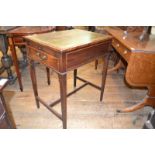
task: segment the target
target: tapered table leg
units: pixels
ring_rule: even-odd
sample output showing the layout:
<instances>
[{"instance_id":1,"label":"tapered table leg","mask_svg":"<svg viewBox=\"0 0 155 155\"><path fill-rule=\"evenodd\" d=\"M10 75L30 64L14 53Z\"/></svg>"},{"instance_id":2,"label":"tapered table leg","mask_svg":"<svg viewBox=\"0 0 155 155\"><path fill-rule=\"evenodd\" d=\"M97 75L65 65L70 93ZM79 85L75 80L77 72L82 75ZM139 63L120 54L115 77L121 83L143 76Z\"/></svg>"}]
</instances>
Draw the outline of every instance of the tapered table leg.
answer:
<instances>
[{"instance_id":1,"label":"tapered table leg","mask_svg":"<svg viewBox=\"0 0 155 155\"><path fill-rule=\"evenodd\" d=\"M47 66L46 68L47 76L47 82L49 86L51 82L50 79L50 70Z\"/></svg>"},{"instance_id":2,"label":"tapered table leg","mask_svg":"<svg viewBox=\"0 0 155 155\"><path fill-rule=\"evenodd\" d=\"M36 102L37 108L40 108L40 105L38 99L37 100L38 95L37 84L36 74L35 70L35 66L34 61L30 60L29 64L30 72L31 79L34 93L35 98Z\"/></svg>"},{"instance_id":3,"label":"tapered table leg","mask_svg":"<svg viewBox=\"0 0 155 155\"><path fill-rule=\"evenodd\" d=\"M95 70L97 70L98 64L98 59L96 59L95 62Z\"/></svg>"},{"instance_id":4,"label":"tapered table leg","mask_svg":"<svg viewBox=\"0 0 155 155\"><path fill-rule=\"evenodd\" d=\"M73 81L74 79L73 83L74 81L74 87L76 87L77 79L76 80L77 74L77 69L74 70L74 76L73 74L74 78Z\"/></svg>"},{"instance_id":5,"label":"tapered table leg","mask_svg":"<svg viewBox=\"0 0 155 155\"><path fill-rule=\"evenodd\" d=\"M9 43L12 56L13 61L15 68L18 80L19 84L20 90L23 91L23 87L21 78L21 74L19 68L17 56L15 47L13 41L13 40L10 36L9 41Z\"/></svg>"},{"instance_id":6,"label":"tapered table leg","mask_svg":"<svg viewBox=\"0 0 155 155\"><path fill-rule=\"evenodd\" d=\"M66 74L62 75L58 74L60 85L60 90L61 104L62 118L63 124L63 128L66 129L67 127L67 104L66 106L67 102L67 79L65 78L67 78Z\"/></svg>"},{"instance_id":7,"label":"tapered table leg","mask_svg":"<svg viewBox=\"0 0 155 155\"><path fill-rule=\"evenodd\" d=\"M108 63L110 55L110 53L107 53L103 58L103 64L102 75L101 88L100 101L104 100L103 99L103 95L105 86L107 71L108 67Z\"/></svg>"}]
</instances>

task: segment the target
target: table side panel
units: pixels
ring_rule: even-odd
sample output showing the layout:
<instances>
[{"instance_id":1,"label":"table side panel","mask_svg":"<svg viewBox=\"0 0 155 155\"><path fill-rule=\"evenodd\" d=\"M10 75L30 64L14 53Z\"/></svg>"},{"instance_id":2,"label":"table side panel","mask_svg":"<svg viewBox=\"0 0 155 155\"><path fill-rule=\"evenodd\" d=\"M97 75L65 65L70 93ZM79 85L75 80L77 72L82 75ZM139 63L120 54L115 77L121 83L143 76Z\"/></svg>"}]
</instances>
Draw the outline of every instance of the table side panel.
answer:
<instances>
[{"instance_id":1,"label":"table side panel","mask_svg":"<svg viewBox=\"0 0 155 155\"><path fill-rule=\"evenodd\" d=\"M91 61L92 61L101 56L102 56L109 51L109 48L111 44L111 40L109 41L105 41L107 42L102 43L92 46L91 46L77 50L67 53L66 62L67 60L67 70L71 70L81 66L82 65L83 65L90 62Z\"/></svg>"}]
</instances>

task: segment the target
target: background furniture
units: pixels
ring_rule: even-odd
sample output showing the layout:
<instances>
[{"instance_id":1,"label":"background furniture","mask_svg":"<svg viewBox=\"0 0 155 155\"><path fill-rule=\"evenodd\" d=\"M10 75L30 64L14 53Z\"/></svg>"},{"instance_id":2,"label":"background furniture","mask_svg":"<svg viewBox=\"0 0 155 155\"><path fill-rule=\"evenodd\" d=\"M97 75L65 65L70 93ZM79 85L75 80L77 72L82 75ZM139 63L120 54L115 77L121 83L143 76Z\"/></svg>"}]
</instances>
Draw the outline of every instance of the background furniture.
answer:
<instances>
[{"instance_id":1,"label":"background furniture","mask_svg":"<svg viewBox=\"0 0 155 155\"><path fill-rule=\"evenodd\" d=\"M144 124L143 129L155 129L155 110L154 110L150 112L147 119Z\"/></svg>"},{"instance_id":2,"label":"background furniture","mask_svg":"<svg viewBox=\"0 0 155 155\"><path fill-rule=\"evenodd\" d=\"M3 90L7 84L8 82L8 80L6 79L0 79L0 129L7 129L16 128L13 118L10 112L10 110L6 103L5 104L5 100L3 96ZM4 81L4 82L1 81L5 80Z\"/></svg>"},{"instance_id":3,"label":"background furniture","mask_svg":"<svg viewBox=\"0 0 155 155\"><path fill-rule=\"evenodd\" d=\"M37 34L41 33L50 32L56 29L55 28L54 26L21 26L23 27L18 27L14 29L8 31L8 36L9 44L12 56L13 61L15 68L18 80L21 92L22 90L23 92L23 86L21 78L21 72L20 74L19 64L16 52L16 47L20 48L20 49L23 54L23 62L22 60L23 65L21 66L27 66L27 58L26 43L23 38L23 36L31 35L33 34ZM48 68L46 68L47 72L47 80L49 85L50 83L49 73L50 73Z\"/></svg>"},{"instance_id":4,"label":"background furniture","mask_svg":"<svg viewBox=\"0 0 155 155\"><path fill-rule=\"evenodd\" d=\"M10 84L14 83L15 79L12 73L11 68L11 67L13 64L11 57L8 54L8 35L7 35L9 31L14 29L18 27L12 26L0 26L0 51L1 51L3 55L1 59L2 65L2 67L0 69L0 74L4 72L5 71L7 72L9 81Z\"/></svg>"},{"instance_id":5,"label":"background furniture","mask_svg":"<svg viewBox=\"0 0 155 155\"><path fill-rule=\"evenodd\" d=\"M143 39L144 38L146 34L151 34L151 31L152 27L150 26L118 26L116 27L117 26L111 28L115 28L120 29L124 31L124 35L125 34L136 32L139 33L139 40ZM123 67L123 68L125 67L124 64L125 63L123 59L121 59L121 57L115 49L115 48L112 47L111 50L112 50L111 59L114 63L114 67L110 69L108 69L108 73L115 71L117 71L121 68ZM94 29L94 31L100 33L104 34L108 34L106 30L107 27L103 26L91 26L91 29ZM97 69L98 64L98 60L96 60L95 63L95 69Z\"/></svg>"},{"instance_id":6,"label":"background furniture","mask_svg":"<svg viewBox=\"0 0 155 155\"><path fill-rule=\"evenodd\" d=\"M35 35L24 37L27 42L28 54L30 65L30 71L32 82L35 97L37 106L39 109L41 103L54 114L63 122L63 128L67 128L67 96L71 95L82 88L88 84L96 88L101 91L100 100L103 100L103 95L104 89L107 70L109 55L110 55L109 48L111 44L111 37L107 35L103 35L83 30L73 29L74 30L69 30L52 33L43 34ZM40 62L42 64L50 68L57 72L59 78L60 86L60 94L61 98L53 102L47 103L39 97L37 87L37 79L35 71L34 61ZM102 57L104 60L102 75L101 87L97 86L96 85L77 76L77 68L94 60L99 57ZM74 70L74 86L76 86L76 78L84 82L83 86L78 87L68 94L67 93L67 72L73 70ZM56 112L52 107L60 102L61 100L61 107L62 115Z\"/></svg>"},{"instance_id":7,"label":"background furniture","mask_svg":"<svg viewBox=\"0 0 155 155\"><path fill-rule=\"evenodd\" d=\"M140 33L136 31L132 31L129 33L125 34L123 30L116 28L107 28L106 31L113 36L113 38L112 45L119 54L123 60L127 63L127 66L125 78L128 84L134 87L141 87L146 88L148 89L148 93L142 102L131 107L122 110L118 110L118 112L131 112L139 109L144 107L145 106L150 106L155 107L155 35L147 34L146 34L144 39L142 41L140 38L141 33Z\"/></svg>"}]
</instances>

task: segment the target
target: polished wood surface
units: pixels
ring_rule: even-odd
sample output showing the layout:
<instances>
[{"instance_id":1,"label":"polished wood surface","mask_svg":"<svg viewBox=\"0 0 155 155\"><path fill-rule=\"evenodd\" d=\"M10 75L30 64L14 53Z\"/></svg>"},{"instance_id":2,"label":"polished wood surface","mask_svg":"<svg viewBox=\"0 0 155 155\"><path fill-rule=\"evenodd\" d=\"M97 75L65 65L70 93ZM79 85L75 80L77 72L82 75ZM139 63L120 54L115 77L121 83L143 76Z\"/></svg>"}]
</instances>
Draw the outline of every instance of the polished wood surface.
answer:
<instances>
[{"instance_id":1,"label":"polished wood surface","mask_svg":"<svg viewBox=\"0 0 155 155\"><path fill-rule=\"evenodd\" d=\"M0 26L0 34L7 34L8 32L9 31L14 29L18 27L16 26Z\"/></svg>"},{"instance_id":2,"label":"polished wood surface","mask_svg":"<svg viewBox=\"0 0 155 155\"><path fill-rule=\"evenodd\" d=\"M131 107L120 111L125 112L131 112L139 109L145 106L150 106L155 107L155 35L146 35L145 39L141 41L139 37L141 33L137 32L131 32L126 35L124 35L124 31L117 28L107 28L106 31L114 37L112 44L113 46L116 50L127 63L128 63L125 77L128 84L134 87L146 87L148 90L148 94L145 98L143 102Z\"/></svg>"},{"instance_id":3,"label":"polished wood surface","mask_svg":"<svg viewBox=\"0 0 155 155\"><path fill-rule=\"evenodd\" d=\"M57 32L53 32L46 34L48 33L38 35L34 35L25 37L26 39L30 39L31 41L39 43L45 46L47 46L51 48L56 51L61 52L65 52L73 50L84 47L90 45L96 44L101 42L107 40L111 39L111 36L105 36L101 34L89 32L87 31L76 29L72 29L74 30L68 30Z\"/></svg>"},{"instance_id":4,"label":"polished wood surface","mask_svg":"<svg viewBox=\"0 0 155 155\"><path fill-rule=\"evenodd\" d=\"M11 51L12 57L14 64L18 80L21 92L22 90L23 92L23 87L21 75L19 67L18 58L17 59L16 48L14 47L18 46L22 51L26 58L26 51L25 47L26 43L22 37L25 36L34 34L38 34L47 32L55 30L55 27L53 26L21 26L23 27L18 27L14 29L9 30L8 33L9 38L8 38ZM49 80L48 81L49 83Z\"/></svg>"},{"instance_id":5,"label":"polished wood surface","mask_svg":"<svg viewBox=\"0 0 155 155\"><path fill-rule=\"evenodd\" d=\"M9 34L14 35L14 37L17 36L22 36L26 35L35 34L43 33L51 31L56 28L53 26L20 26L22 27L18 27L15 29L9 30Z\"/></svg>"},{"instance_id":6,"label":"polished wood surface","mask_svg":"<svg viewBox=\"0 0 155 155\"><path fill-rule=\"evenodd\" d=\"M39 103L41 103L63 122L63 128L67 128L67 96L71 95L82 88L88 84L96 88L101 91L100 96L100 100L104 99L103 98L103 94L105 85L105 81L107 72L108 62L110 53L109 50L111 43L112 37L108 35L103 35L87 31L74 29L70 30L40 34L37 34L29 36L24 37L27 43L28 55L30 66L30 70L33 87L35 97L37 106L39 109ZM57 72L58 74L60 86L60 94L61 98L47 105L45 101L44 101L38 96L36 75L35 73L34 60L41 63ZM67 72L71 70L75 70L75 73L77 68L94 60L99 57L102 57L104 60L103 68L102 77L101 87L95 85L79 77L78 77L76 73L74 75L74 87L77 80L81 80L84 84L78 88L75 89L67 95ZM62 115L56 112L52 107L61 101L61 107Z\"/></svg>"},{"instance_id":7,"label":"polished wood surface","mask_svg":"<svg viewBox=\"0 0 155 155\"><path fill-rule=\"evenodd\" d=\"M118 41L120 44L120 45L124 46L129 50L133 52L140 52L155 53L155 35L149 34L151 35L147 34L146 38L142 41L140 41L140 37L139 39L141 33L136 31L132 32L130 32L126 35L125 36L124 31L118 28L106 28L106 31L110 33L114 38L114 41Z\"/></svg>"}]
</instances>

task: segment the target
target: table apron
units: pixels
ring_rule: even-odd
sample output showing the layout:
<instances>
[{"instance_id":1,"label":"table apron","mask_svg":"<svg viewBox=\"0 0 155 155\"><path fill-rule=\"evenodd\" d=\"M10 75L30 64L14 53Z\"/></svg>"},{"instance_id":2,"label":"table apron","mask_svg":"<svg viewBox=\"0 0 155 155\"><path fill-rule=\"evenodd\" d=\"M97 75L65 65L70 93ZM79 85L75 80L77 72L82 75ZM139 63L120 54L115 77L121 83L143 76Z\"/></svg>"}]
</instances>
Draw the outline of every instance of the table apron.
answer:
<instances>
[{"instance_id":1,"label":"table apron","mask_svg":"<svg viewBox=\"0 0 155 155\"><path fill-rule=\"evenodd\" d=\"M103 57L108 51L109 53L110 42L109 44L107 43L103 43L101 44L97 44L99 45L92 46L85 48L74 51L71 52L66 54L66 65L67 71L75 69L96 59L97 59L97 58L102 56Z\"/></svg>"}]
</instances>

